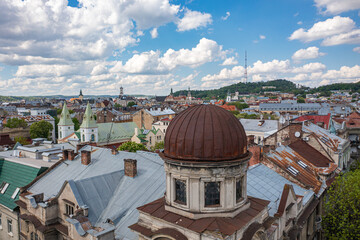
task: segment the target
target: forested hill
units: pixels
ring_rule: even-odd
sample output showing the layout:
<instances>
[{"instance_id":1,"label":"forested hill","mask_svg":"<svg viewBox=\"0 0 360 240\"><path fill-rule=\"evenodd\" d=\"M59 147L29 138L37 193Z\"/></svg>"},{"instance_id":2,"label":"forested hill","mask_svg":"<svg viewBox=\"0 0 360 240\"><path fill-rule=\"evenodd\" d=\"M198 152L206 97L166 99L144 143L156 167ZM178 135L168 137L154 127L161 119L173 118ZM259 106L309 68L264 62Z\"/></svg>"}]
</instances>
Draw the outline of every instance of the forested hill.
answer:
<instances>
[{"instance_id":1,"label":"forested hill","mask_svg":"<svg viewBox=\"0 0 360 240\"><path fill-rule=\"evenodd\" d=\"M333 90L348 90L354 92L360 92L360 82L354 83L337 83L314 88L305 87L297 88L295 83L287 80L281 79L269 81L261 82L239 83L223 87L218 89L206 90L191 90L192 97L201 98L225 98L228 92L233 93L237 91L241 94L261 93L265 91L277 91L305 95L305 93L313 93L317 92L324 93L328 93L322 95L329 95L329 92ZM174 93L175 96L183 95L187 95L188 90L182 90ZM276 88L263 88L267 86L272 86Z\"/></svg>"},{"instance_id":2,"label":"forested hill","mask_svg":"<svg viewBox=\"0 0 360 240\"><path fill-rule=\"evenodd\" d=\"M218 89L208 90L191 90L192 96L198 98L210 98L214 97L225 98L228 92L233 93L237 91L241 94L245 94L258 93L266 91L270 91L291 92L296 91L296 84L290 81L282 79L277 80L262 82L238 83L228 86L223 87ZM182 90L174 93L175 96L183 95L187 95L187 90ZM272 86L276 88L270 89L264 89L265 86Z\"/></svg>"}]
</instances>

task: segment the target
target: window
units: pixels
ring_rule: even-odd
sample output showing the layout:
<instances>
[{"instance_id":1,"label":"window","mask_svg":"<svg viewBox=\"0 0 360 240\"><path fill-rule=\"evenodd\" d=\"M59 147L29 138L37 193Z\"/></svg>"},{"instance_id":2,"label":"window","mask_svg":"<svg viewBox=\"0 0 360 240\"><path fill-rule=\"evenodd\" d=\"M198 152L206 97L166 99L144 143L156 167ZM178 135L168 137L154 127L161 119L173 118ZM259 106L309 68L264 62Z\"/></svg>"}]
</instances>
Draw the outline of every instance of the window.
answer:
<instances>
[{"instance_id":1,"label":"window","mask_svg":"<svg viewBox=\"0 0 360 240\"><path fill-rule=\"evenodd\" d=\"M20 188L16 188L16 189L13 194L11 198L14 199L16 198L20 190Z\"/></svg>"},{"instance_id":2,"label":"window","mask_svg":"<svg viewBox=\"0 0 360 240\"><path fill-rule=\"evenodd\" d=\"M0 212L0 228L2 225L2 216Z\"/></svg>"},{"instance_id":3,"label":"window","mask_svg":"<svg viewBox=\"0 0 360 240\"><path fill-rule=\"evenodd\" d=\"M83 133L82 138L83 143L85 141L85 137Z\"/></svg>"},{"instance_id":4,"label":"window","mask_svg":"<svg viewBox=\"0 0 360 240\"><path fill-rule=\"evenodd\" d=\"M7 220L8 229L8 233L12 233L12 220L7 219L9 220Z\"/></svg>"},{"instance_id":5,"label":"window","mask_svg":"<svg viewBox=\"0 0 360 240\"><path fill-rule=\"evenodd\" d=\"M9 183L3 182L0 187L1 193L2 194L4 194L9 185Z\"/></svg>"},{"instance_id":6,"label":"window","mask_svg":"<svg viewBox=\"0 0 360 240\"><path fill-rule=\"evenodd\" d=\"M69 216L74 214L74 207L73 206L69 204L65 204L66 210L66 215L68 215Z\"/></svg>"},{"instance_id":7,"label":"window","mask_svg":"<svg viewBox=\"0 0 360 240\"><path fill-rule=\"evenodd\" d=\"M95 141L95 137L93 133L91 136L91 141Z\"/></svg>"},{"instance_id":8,"label":"window","mask_svg":"<svg viewBox=\"0 0 360 240\"><path fill-rule=\"evenodd\" d=\"M152 141L152 137L149 137L149 142L151 145Z\"/></svg>"},{"instance_id":9,"label":"window","mask_svg":"<svg viewBox=\"0 0 360 240\"><path fill-rule=\"evenodd\" d=\"M60 132L60 140L62 137L62 132Z\"/></svg>"},{"instance_id":10,"label":"window","mask_svg":"<svg viewBox=\"0 0 360 240\"><path fill-rule=\"evenodd\" d=\"M205 206L209 206L220 205L220 182L209 182L205 183Z\"/></svg>"},{"instance_id":11,"label":"window","mask_svg":"<svg viewBox=\"0 0 360 240\"><path fill-rule=\"evenodd\" d=\"M70 129L70 127L67 128Z\"/></svg>"},{"instance_id":12,"label":"window","mask_svg":"<svg viewBox=\"0 0 360 240\"><path fill-rule=\"evenodd\" d=\"M242 189L243 181L243 177L242 177L236 181L236 201L239 202L242 198Z\"/></svg>"},{"instance_id":13,"label":"window","mask_svg":"<svg viewBox=\"0 0 360 240\"><path fill-rule=\"evenodd\" d=\"M40 238L39 238L37 233L32 232L31 235L31 240L40 240Z\"/></svg>"},{"instance_id":14,"label":"window","mask_svg":"<svg viewBox=\"0 0 360 240\"><path fill-rule=\"evenodd\" d=\"M186 182L183 180L176 179L175 182L175 192L176 196L175 197L175 201L181 204L186 204Z\"/></svg>"},{"instance_id":15,"label":"window","mask_svg":"<svg viewBox=\"0 0 360 240\"><path fill-rule=\"evenodd\" d=\"M292 174L296 176L299 172L298 170L291 166L289 166L288 169Z\"/></svg>"},{"instance_id":16,"label":"window","mask_svg":"<svg viewBox=\"0 0 360 240\"><path fill-rule=\"evenodd\" d=\"M300 160L297 162L303 169L304 167L304 170L307 166L305 163Z\"/></svg>"}]
</instances>

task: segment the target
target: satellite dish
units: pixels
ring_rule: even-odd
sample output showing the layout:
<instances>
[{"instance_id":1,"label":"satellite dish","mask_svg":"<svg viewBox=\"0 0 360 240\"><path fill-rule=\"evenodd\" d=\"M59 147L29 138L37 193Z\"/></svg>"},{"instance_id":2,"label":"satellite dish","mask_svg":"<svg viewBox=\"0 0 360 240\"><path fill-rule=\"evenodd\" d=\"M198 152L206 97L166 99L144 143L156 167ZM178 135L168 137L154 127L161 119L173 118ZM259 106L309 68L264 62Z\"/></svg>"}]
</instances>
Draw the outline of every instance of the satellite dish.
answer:
<instances>
[{"instance_id":1,"label":"satellite dish","mask_svg":"<svg viewBox=\"0 0 360 240\"><path fill-rule=\"evenodd\" d=\"M295 137L298 137L296 138L300 137L300 132L296 131L298 132L295 132Z\"/></svg>"}]
</instances>

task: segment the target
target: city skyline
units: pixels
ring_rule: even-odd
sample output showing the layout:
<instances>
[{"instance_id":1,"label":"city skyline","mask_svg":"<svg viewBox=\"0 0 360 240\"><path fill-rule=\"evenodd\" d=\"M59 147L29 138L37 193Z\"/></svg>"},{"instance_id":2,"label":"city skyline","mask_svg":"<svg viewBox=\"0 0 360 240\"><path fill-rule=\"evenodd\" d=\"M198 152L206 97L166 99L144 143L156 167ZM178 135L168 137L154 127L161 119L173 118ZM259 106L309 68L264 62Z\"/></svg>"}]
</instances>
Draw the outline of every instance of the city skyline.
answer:
<instances>
[{"instance_id":1,"label":"city skyline","mask_svg":"<svg viewBox=\"0 0 360 240\"><path fill-rule=\"evenodd\" d=\"M0 95L76 95L80 89L90 95L118 95L120 86L124 86L125 94L167 95L170 90L218 88L244 80L244 55L246 50L248 57L248 82L264 81L282 78L310 87L338 82L354 82L360 80L360 11L360 2L349 0L343 1L339 4L334 0L288 1L284 0L248 2L232 1L211 2L202 0L170 1L163 0L120 2L115 0L99 1L52 1L39 0L35 1L0 1L0 66Z\"/></svg>"}]
</instances>

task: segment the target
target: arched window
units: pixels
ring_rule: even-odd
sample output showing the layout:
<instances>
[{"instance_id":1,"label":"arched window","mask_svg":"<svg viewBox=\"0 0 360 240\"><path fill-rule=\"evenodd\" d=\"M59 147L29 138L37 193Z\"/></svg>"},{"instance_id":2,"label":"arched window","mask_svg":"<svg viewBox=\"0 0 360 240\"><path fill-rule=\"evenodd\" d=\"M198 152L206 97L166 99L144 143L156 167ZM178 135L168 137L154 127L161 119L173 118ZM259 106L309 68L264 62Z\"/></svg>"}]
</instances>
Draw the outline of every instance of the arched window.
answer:
<instances>
[{"instance_id":1,"label":"arched window","mask_svg":"<svg viewBox=\"0 0 360 240\"><path fill-rule=\"evenodd\" d=\"M85 142L85 135L83 133L82 137L82 141Z\"/></svg>"},{"instance_id":2,"label":"arched window","mask_svg":"<svg viewBox=\"0 0 360 240\"><path fill-rule=\"evenodd\" d=\"M244 178L242 177L238 179L237 178L236 185L236 200L238 203L241 199L242 201L243 195L242 197L243 192L242 188L243 184L243 180Z\"/></svg>"},{"instance_id":3,"label":"arched window","mask_svg":"<svg viewBox=\"0 0 360 240\"><path fill-rule=\"evenodd\" d=\"M183 180L175 179L175 201L178 203L186 205L186 181Z\"/></svg>"},{"instance_id":4,"label":"arched window","mask_svg":"<svg viewBox=\"0 0 360 240\"><path fill-rule=\"evenodd\" d=\"M95 135L93 133L91 136L91 141L95 141Z\"/></svg>"},{"instance_id":5,"label":"arched window","mask_svg":"<svg viewBox=\"0 0 360 240\"><path fill-rule=\"evenodd\" d=\"M205 183L205 206L210 206L208 207L220 205L220 182L209 182Z\"/></svg>"},{"instance_id":6,"label":"arched window","mask_svg":"<svg viewBox=\"0 0 360 240\"><path fill-rule=\"evenodd\" d=\"M60 132L60 140L62 137L62 132Z\"/></svg>"}]
</instances>

